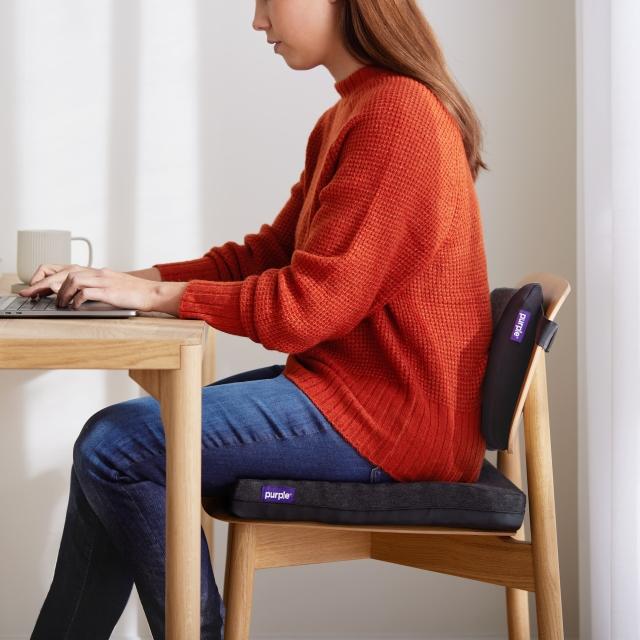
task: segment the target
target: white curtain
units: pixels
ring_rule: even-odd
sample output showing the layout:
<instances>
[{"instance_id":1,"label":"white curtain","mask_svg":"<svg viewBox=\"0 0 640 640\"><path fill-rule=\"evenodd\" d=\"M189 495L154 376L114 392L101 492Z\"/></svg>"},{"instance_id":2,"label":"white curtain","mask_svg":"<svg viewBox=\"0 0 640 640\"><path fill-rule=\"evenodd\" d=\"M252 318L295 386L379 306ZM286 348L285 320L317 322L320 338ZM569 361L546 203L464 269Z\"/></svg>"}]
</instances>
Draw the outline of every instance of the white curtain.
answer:
<instances>
[{"instance_id":1,"label":"white curtain","mask_svg":"<svg viewBox=\"0 0 640 640\"><path fill-rule=\"evenodd\" d=\"M637 0L578 0L578 186L579 208L578 222L579 382L579 484L580 510L578 542L580 546L580 638L598 640L637 640L640 636L640 358L638 323L640 312L640 279L639 274L640 232L640 4Z\"/></svg>"}]
</instances>

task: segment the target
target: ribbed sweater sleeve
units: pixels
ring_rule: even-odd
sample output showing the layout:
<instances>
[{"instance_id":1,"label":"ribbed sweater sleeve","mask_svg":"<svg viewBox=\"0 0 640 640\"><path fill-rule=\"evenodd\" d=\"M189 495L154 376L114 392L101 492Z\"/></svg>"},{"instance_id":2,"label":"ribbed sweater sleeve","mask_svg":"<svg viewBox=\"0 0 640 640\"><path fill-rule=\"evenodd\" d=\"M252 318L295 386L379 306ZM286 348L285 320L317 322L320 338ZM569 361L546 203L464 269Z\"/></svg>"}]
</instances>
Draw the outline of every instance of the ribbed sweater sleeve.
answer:
<instances>
[{"instance_id":1,"label":"ribbed sweater sleeve","mask_svg":"<svg viewBox=\"0 0 640 640\"><path fill-rule=\"evenodd\" d=\"M156 264L152 266L159 269L162 281L187 281L191 280L224 281L240 281L253 274L258 274L269 268L275 268L289 264L293 250L294 233L298 216L304 200L304 192L305 170L303 168L298 181L290 188L290 197L271 224L263 223L258 233L245 234L243 245L230 240L219 247L213 247L200 258L184 261Z\"/></svg>"},{"instance_id":2,"label":"ribbed sweater sleeve","mask_svg":"<svg viewBox=\"0 0 640 640\"><path fill-rule=\"evenodd\" d=\"M303 352L316 344L346 335L377 307L383 305L413 277L428 267L447 236L455 208L455 192L450 177L455 174L456 154L451 153L451 139L443 139L451 124L441 122L442 113L427 99L370 108L346 123L328 154L335 153L335 174L318 194L318 204L312 220L306 221L303 240L293 252L290 264L269 268L259 274L249 274L240 282L211 282L199 278L188 283L180 302L179 317L203 319L214 327L232 334L246 336L268 348L287 353ZM284 260L284 251L275 257Z\"/></svg>"}]
</instances>

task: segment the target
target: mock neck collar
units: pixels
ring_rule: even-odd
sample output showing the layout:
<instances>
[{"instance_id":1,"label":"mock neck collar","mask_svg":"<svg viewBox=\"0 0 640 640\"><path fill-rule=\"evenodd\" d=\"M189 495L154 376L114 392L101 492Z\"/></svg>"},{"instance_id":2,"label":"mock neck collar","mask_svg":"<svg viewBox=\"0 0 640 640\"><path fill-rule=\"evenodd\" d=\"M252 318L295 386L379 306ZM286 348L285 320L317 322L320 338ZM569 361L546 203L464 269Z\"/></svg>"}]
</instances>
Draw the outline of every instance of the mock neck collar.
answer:
<instances>
[{"instance_id":1,"label":"mock neck collar","mask_svg":"<svg viewBox=\"0 0 640 640\"><path fill-rule=\"evenodd\" d=\"M360 87L371 79L378 76L389 72L387 69L370 64L359 68L341 80L334 83L334 87L339 94L344 97L353 93Z\"/></svg>"}]
</instances>

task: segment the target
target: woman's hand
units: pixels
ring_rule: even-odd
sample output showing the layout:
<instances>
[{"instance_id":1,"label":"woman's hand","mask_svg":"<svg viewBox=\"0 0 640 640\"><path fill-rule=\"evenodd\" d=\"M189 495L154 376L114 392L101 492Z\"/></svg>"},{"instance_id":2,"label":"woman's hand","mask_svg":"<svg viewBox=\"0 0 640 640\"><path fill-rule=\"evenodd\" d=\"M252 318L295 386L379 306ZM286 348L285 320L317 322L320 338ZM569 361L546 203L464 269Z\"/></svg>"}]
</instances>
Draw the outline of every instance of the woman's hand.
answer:
<instances>
[{"instance_id":1,"label":"woman's hand","mask_svg":"<svg viewBox=\"0 0 640 640\"><path fill-rule=\"evenodd\" d=\"M20 291L20 295L28 296L32 295L47 296L53 292L57 292L64 281L70 272L81 270L86 267L74 264L69 265L53 264L41 264L35 271L30 280L30 286ZM42 283L46 279L46 287L41 287L35 288L33 285Z\"/></svg>"},{"instance_id":2,"label":"woman's hand","mask_svg":"<svg viewBox=\"0 0 640 640\"><path fill-rule=\"evenodd\" d=\"M188 283L176 282L156 282L140 278L106 268L99 269L72 265L49 275L27 288L19 292L22 296L47 295L51 291L57 292L57 306L76 309L84 302L90 300L100 301L122 308L129 308L144 311L161 311L177 316L180 298Z\"/></svg>"}]
</instances>

